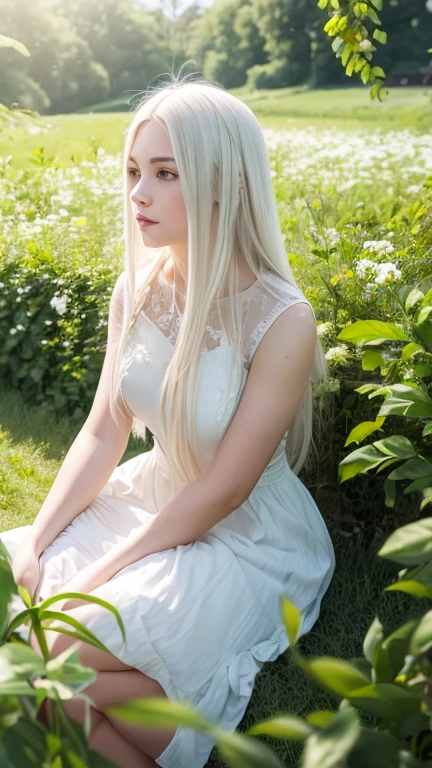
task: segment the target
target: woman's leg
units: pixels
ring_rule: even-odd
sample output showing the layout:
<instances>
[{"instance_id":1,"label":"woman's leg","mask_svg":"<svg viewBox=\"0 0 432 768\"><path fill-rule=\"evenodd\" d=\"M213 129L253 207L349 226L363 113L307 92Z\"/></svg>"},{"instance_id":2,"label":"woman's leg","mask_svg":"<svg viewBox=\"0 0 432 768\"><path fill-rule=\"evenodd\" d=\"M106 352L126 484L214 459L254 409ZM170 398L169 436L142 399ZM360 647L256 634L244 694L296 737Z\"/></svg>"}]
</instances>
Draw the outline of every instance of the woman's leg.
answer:
<instances>
[{"instance_id":1,"label":"woman's leg","mask_svg":"<svg viewBox=\"0 0 432 768\"><path fill-rule=\"evenodd\" d=\"M103 714L92 708L91 709L91 729L88 743L91 748L96 750L113 761L121 768L157 768L157 765L152 758L146 755L120 734ZM82 720L80 716L76 716L75 702L70 701L64 708L72 719ZM41 708L39 716L42 721L47 725L47 717L46 700Z\"/></svg>"},{"instance_id":2,"label":"woman's leg","mask_svg":"<svg viewBox=\"0 0 432 768\"><path fill-rule=\"evenodd\" d=\"M111 723L104 717L91 736L89 742L92 749L95 749L116 763L122 768L158 768L154 760L132 745L129 741L119 734Z\"/></svg>"},{"instance_id":3,"label":"woman's leg","mask_svg":"<svg viewBox=\"0 0 432 768\"><path fill-rule=\"evenodd\" d=\"M165 692L158 682L134 668L128 666L115 657L84 643L79 643L78 652L82 664L93 669L98 673L96 680L83 691L95 702L95 709L92 709L92 726L95 721L95 715L99 715L101 710L112 705L136 698L159 697L166 697ZM175 728L166 729L143 727L128 724L110 715L103 716L118 733L133 745L152 758L159 757L171 741L175 733ZM50 636L50 651L54 658L76 641L72 637L52 632L46 634ZM84 702L77 699L63 703L63 707L68 715L82 724L84 722L85 708ZM32 635L31 646L40 654L40 649L36 638Z\"/></svg>"}]
</instances>

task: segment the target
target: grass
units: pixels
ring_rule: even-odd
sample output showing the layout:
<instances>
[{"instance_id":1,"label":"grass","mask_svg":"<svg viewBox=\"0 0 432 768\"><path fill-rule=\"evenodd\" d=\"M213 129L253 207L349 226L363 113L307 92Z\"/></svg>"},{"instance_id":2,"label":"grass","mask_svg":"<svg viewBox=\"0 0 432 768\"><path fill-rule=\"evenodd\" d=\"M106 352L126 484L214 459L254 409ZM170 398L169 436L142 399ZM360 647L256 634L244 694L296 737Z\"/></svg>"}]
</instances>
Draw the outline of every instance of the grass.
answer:
<instances>
[{"instance_id":1,"label":"grass","mask_svg":"<svg viewBox=\"0 0 432 768\"><path fill-rule=\"evenodd\" d=\"M396 578L398 566L380 559L375 555L382 543L378 541L365 549L361 536L345 537L334 529L331 533L336 553L336 568L333 579L322 603L320 616L311 631L299 640L299 650L306 655L325 655L347 658L361 655L364 636L375 615L379 616L387 635L407 619L421 614L423 604L399 593L382 593L383 588ZM48 411L25 404L17 392L9 393L5 391L0 396L0 494L1 530L32 523L50 488L65 455L81 426L79 422L53 417ZM252 697L239 729L244 730L260 719L282 712L302 716L315 709L335 709L338 703L328 694L317 687L293 662L288 650L274 662L266 664L257 677ZM278 741L265 738L265 742L278 754L288 768L295 768L301 751L301 746L295 743ZM131 437L121 463L143 451L143 443ZM220 768L224 765L214 749L207 768Z\"/></svg>"},{"instance_id":2,"label":"grass","mask_svg":"<svg viewBox=\"0 0 432 768\"><path fill-rule=\"evenodd\" d=\"M348 131L358 128L392 130L409 129L414 132L429 132L432 126L432 87L392 88L385 102L370 101L368 89L360 87L316 90L308 90L302 87L249 92L244 88L231 91L236 96L244 101L255 113L262 127L276 129L314 127L321 128L336 128ZM90 138L95 136L107 153L114 154L122 152L124 133L131 120L132 108L123 102L123 111L118 111L119 100L111 103L112 112L92 112L77 114L42 116L39 123L51 126L47 131L33 135L20 128L0 135L0 156L14 155L14 167L32 167L28 159L35 147L44 146L46 155L57 157L63 166L69 166L86 159Z\"/></svg>"}]
</instances>

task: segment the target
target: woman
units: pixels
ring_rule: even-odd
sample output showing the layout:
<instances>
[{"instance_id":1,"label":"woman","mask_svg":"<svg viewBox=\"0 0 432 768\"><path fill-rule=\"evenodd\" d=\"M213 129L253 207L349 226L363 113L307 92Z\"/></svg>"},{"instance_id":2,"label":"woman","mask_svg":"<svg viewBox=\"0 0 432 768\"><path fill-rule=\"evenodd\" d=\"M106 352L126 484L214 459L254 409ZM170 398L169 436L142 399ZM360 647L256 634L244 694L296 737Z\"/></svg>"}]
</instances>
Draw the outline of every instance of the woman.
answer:
<instances>
[{"instance_id":1,"label":"woman","mask_svg":"<svg viewBox=\"0 0 432 768\"><path fill-rule=\"evenodd\" d=\"M266 147L259 123L246 105L210 82L182 80L157 89L138 107L127 134L124 155L125 269L115 284L110 305L106 357L92 408L32 526L23 526L1 535L12 556L15 579L40 598L68 589L100 596L118 608L127 630L124 644L114 615L96 605L70 600L61 607L92 630L114 656L81 645L81 660L98 671L98 679L86 691L95 703L90 744L124 767L161 765L167 768L203 768L214 744L207 736L182 727L160 731L129 726L99 711L124 699L157 695L190 702L218 724L233 731L242 718L263 662L276 659L289 645L280 611L280 596L285 593L302 613L301 635L313 626L334 570L334 550L326 527L314 500L297 476L311 445L312 409L311 383L327 376L312 307L295 283L283 246ZM154 448L118 466L131 433L144 436L146 424L154 435ZM67 636L49 632L52 655L57 655L73 642ZM79 702L67 702L64 708L77 720L84 718Z\"/></svg>"}]
</instances>

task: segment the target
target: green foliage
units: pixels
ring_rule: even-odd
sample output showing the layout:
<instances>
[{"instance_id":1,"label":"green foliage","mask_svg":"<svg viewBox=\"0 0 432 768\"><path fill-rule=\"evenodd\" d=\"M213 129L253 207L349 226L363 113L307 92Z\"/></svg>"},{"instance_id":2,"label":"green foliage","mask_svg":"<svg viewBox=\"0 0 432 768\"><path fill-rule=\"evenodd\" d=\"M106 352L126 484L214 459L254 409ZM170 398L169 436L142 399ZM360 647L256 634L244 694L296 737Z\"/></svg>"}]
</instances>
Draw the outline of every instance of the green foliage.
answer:
<instances>
[{"instance_id":1,"label":"green foliage","mask_svg":"<svg viewBox=\"0 0 432 768\"><path fill-rule=\"evenodd\" d=\"M359 74L364 86L370 82L372 86L370 92L371 98L383 99L382 91L385 78L385 74L382 68L377 66L372 66L373 53L376 49L371 40L368 25L381 25L381 21L376 11L382 9L382 0L375 0L364 2L356 0L318 0L318 7L323 10L328 10L331 17L323 29L330 37L334 37L332 48L336 55L340 59L347 76L351 77L354 72ZM387 41L387 36L384 31L374 28L371 37L384 45Z\"/></svg>"},{"instance_id":2,"label":"green foliage","mask_svg":"<svg viewBox=\"0 0 432 768\"><path fill-rule=\"evenodd\" d=\"M100 320L108 315L109 293L115 281L115 276L110 268L104 265L89 265L80 267L75 273L56 263L49 252L39 253L36 248L34 254L5 264L0 269L0 332L5 341L0 356L0 377L14 389L19 388L28 401L47 405L56 411L79 417L88 412L97 386L105 352L107 320Z\"/></svg>"},{"instance_id":3,"label":"green foliage","mask_svg":"<svg viewBox=\"0 0 432 768\"><path fill-rule=\"evenodd\" d=\"M411 481L404 489L404 494L421 492L423 497L421 509L432 501L432 456L430 448L430 435L432 431L432 400L429 389L432 371L432 322L430 302L432 291L428 290L425 295L417 286L404 286L395 293L403 318L403 324L397 324L375 321L359 321L347 326L339 334L338 338L357 345L361 351L363 368L368 371L379 367L384 384L366 383L356 389L361 394L368 394L369 399L383 395L385 399L376 416L376 429L380 429L388 416L398 416L413 422L410 426L411 440L405 435L395 435L355 450L343 459L339 468L339 477L342 482L358 474L376 468L378 473L398 463L385 479L386 503L390 508L394 506L396 481ZM358 424L347 437L346 446L354 441L359 443L375 431L371 422ZM373 345L373 350L368 349L368 345ZM371 363L371 353L375 356Z\"/></svg>"},{"instance_id":4,"label":"green foliage","mask_svg":"<svg viewBox=\"0 0 432 768\"><path fill-rule=\"evenodd\" d=\"M430 688L432 677L429 653L432 646L432 612L425 613L420 619L407 622L385 638L380 620L376 616L365 637L363 647L364 657L353 659L349 662L329 657L304 657L294 648L301 617L295 606L283 595L282 600L282 612L291 644L291 651L296 662L309 677L328 690L340 701L338 713L314 712L290 728L280 727L281 715L253 726L248 733L267 733L279 738L302 738L306 741L301 766L329 765L333 767L335 755L349 768L368 764L372 768L430 765L432 756L432 741ZM432 517L395 530L377 554L403 564L418 566L409 571L404 569L398 582L387 587L387 591L396 590L406 591L417 597L431 597L432 535ZM354 707L380 720L377 731L362 726ZM307 726L311 723L319 727L319 735ZM325 755L330 753L332 758L327 764Z\"/></svg>"}]
</instances>

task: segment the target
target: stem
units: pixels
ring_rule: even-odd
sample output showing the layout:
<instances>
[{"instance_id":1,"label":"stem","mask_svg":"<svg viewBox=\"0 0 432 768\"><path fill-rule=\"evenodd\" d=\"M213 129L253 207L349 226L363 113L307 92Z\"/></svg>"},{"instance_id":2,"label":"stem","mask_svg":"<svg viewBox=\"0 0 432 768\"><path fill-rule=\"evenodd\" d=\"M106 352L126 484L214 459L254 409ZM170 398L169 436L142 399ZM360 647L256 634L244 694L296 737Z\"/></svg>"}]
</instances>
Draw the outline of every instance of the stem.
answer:
<instances>
[{"instance_id":1,"label":"stem","mask_svg":"<svg viewBox=\"0 0 432 768\"><path fill-rule=\"evenodd\" d=\"M40 622L39 618L32 617L32 629L34 632L38 641L42 654L44 661L47 662L49 661L51 657L46 640L45 635Z\"/></svg>"}]
</instances>

